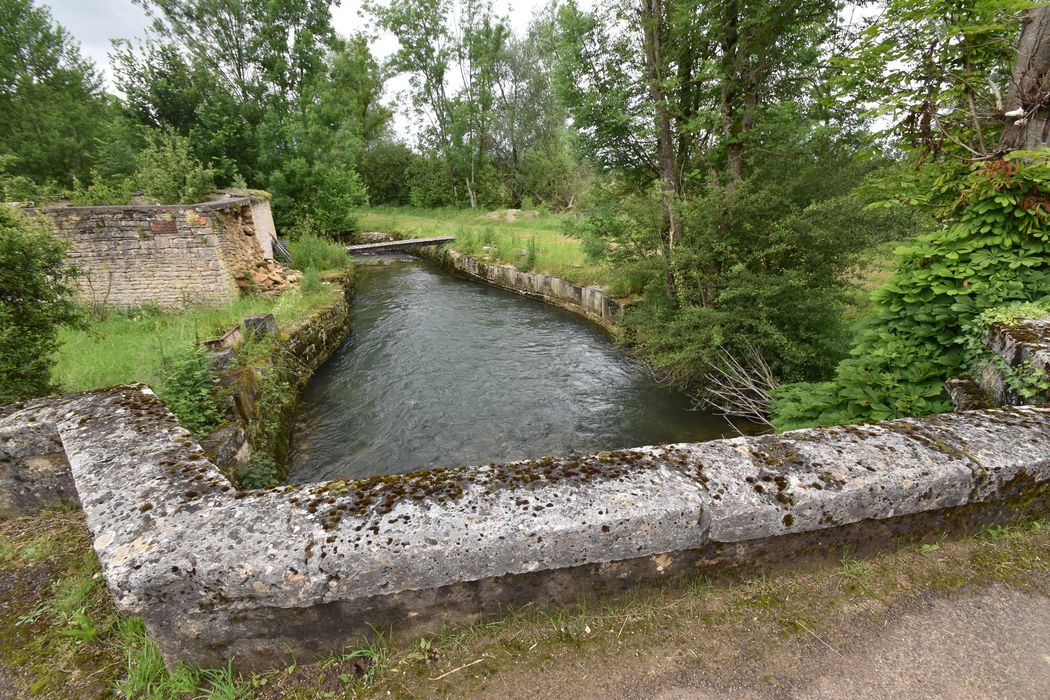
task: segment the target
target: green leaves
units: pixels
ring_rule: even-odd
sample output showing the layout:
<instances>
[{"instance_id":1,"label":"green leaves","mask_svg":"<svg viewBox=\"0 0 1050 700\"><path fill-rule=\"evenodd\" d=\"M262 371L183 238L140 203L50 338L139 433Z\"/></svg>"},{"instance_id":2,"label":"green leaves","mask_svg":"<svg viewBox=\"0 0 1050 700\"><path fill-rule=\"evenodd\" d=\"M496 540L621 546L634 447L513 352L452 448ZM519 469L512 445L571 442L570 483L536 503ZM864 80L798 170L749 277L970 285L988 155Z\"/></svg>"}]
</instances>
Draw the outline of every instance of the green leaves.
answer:
<instances>
[{"instance_id":1,"label":"green leaves","mask_svg":"<svg viewBox=\"0 0 1050 700\"><path fill-rule=\"evenodd\" d=\"M54 389L50 375L56 349L58 326L77 322L79 314L71 299L74 291L74 271L65 263L66 244L53 236L46 222L31 219L7 205L0 205L0 405L47 394Z\"/></svg>"},{"instance_id":2,"label":"green leaves","mask_svg":"<svg viewBox=\"0 0 1050 700\"><path fill-rule=\"evenodd\" d=\"M874 313L856 339L850 358L838 365L834 382L818 385L796 385L782 388L774 404L774 421L779 429L929 414L949 408L943 381L991 359L983 353L983 337L993 319L1002 317L997 307L1035 301L1050 295L1050 249L1042 242L1050 222L1050 214L1023 204L1047 190L1050 168L1043 161L1019 166L994 162L974 166L958 183L958 203L952 207L958 222L919 238L914 245L897 250L900 263L897 273L873 295Z\"/></svg>"}]
</instances>

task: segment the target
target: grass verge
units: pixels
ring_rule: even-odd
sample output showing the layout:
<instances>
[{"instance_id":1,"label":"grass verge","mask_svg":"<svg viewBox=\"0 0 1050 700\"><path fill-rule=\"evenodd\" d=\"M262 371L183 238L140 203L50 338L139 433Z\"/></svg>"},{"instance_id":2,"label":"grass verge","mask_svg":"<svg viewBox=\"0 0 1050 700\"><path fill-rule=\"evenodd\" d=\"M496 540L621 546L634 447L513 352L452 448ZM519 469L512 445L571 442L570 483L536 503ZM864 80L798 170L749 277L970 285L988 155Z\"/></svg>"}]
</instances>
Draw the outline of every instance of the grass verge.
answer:
<instances>
[{"instance_id":1,"label":"grass verge","mask_svg":"<svg viewBox=\"0 0 1050 700\"><path fill-rule=\"evenodd\" d=\"M486 261L513 265L519 269L553 275L581 285L603 285L608 282L610 271L607 266L594 264L587 260L579 240L566 235L564 228L567 215L535 211L504 210L489 212L455 209L425 209L390 207L375 207L358 211L358 227L365 231L378 231L410 237L455 236L456 242L451 246L457 251Z\"/></svg>"},{"instance_id":2,"label":"grass verge","mask_svg":"<svg viewBox=\"0 0 1050 700\"><path fill-rule=\"evenodd\" d=\"M29 518L0 519L0 695L9 698L28 691L49 697L91 697L117 693L133 697L180 698L198 697L219 698L431 697L497 693L505 683L520 689L539 673L595 669L611 663L623 671L643 673L653 657L675 653L716 673L729 673L728 663L744 648L749 663L758 668L769 649L789 643L819 647L834 641L837 630L874 609L909 608L932 597L953 596L966 589L995 584L1046 593L1050 585L1050 528L1044 519L1011 527L994 527L967 538L899 544L899 548L862 561L843 551L839 562L816 570L750 578L717 584L703 578L640 591L633 597L598 607L583 605L543 613L526 608L487 623L451 628L441 634L394 646L380 638L309 664L296 664L261 673L240 676L228 668L202 670L181 665L169 672L138 620L117 615L106 594L80 513L52 512Z\"/></svg>"},{"instance_id":3,"label":"grass verge","mask_svg":"<svg viewBox=\"0 0 1050 700\"><path fill-rule=\"evenodd\" d=\"M164 310L148 307L111 312L105 319L93 321L84 329L63 328L60 332L60 346L53 378L66 391L80 391L136 382L159 386L166 358L176 355L203 340L219 336L247 316L269 313L275 314L280 329L307 318L310 313L339 297L342 293L338 286L319 286L313 291L292 290L275 298L243 297L223 306L198 306L180 310Z\"/></svg>"}]
</instances>

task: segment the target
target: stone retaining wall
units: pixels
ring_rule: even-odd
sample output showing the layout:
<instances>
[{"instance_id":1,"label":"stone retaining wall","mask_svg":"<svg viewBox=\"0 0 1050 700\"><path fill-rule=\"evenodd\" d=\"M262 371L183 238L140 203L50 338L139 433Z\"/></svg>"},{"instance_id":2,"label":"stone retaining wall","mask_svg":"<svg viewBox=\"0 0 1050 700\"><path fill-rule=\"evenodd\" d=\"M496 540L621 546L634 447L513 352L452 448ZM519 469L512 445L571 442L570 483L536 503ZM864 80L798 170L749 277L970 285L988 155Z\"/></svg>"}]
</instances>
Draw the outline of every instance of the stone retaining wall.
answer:
<instances>
[{"instance_id":1,"label":"stone retaining wall","mask_svg":"<svg viewBox=\"0 0 1050 700\"><path fill-rule=\"evenodd\" d=\"M1009 521L1047 508L1050 479L1050 407L1028 407L943 415L930 418L595 454L250 491L236 491L150 390L138 385L0 408L4 452L19 470L37 452L62 444L109 590L121 612L141 616L166 658L217 667L231 658L242 669L316 657L369 634L372 626L407 636L526 603L556 604L682 573L734 570L821 553L840 556L841 546L890 547L900 533L935 533Z\"/></svg>"},{"instance_id":2,"label":"stone retaining wall","mask_svg":"<svg viewBox=\"0 0 1050 700\"><path fill-rule=\"evenodd\" d=\"M945 384L957 410L1035 403L1050 403L1050 390L1035 391L1035 383L1050 381L1050 317L1019 320L1009 325L997 324L991 328L984 342L991 352L992 360L981 369L975 377L952 378ZM1016 385L1019 381L1024 381L1033 388L1035 395L1022 396Z\"/></svg>"},{"instance_id":3,"label":"stone retaining wall","mask_svg":"<svg viewBox=\"0 0 1050 700\"><path fill-rule=\"evenodd\" d=\"M423 248L412 250L411 254L437 261L448 269L488 284L529 297L543 300L594 321L610 331L616 329L622 309L621 303L600 289L593 287L582 287L557 277L536 273L519 271L511 265L490 264L447 248L443 247L437 249Z\"/></svg>"},{"instance_id":4,"label":"stone retaining wall","mask_svg":"<svg viewBox=\"0 0 1050 700\"><path fill-rule=\"evenodd\" d=\"M234 196L200 204L161 206L103 206L89 207L59 206L25 210L27 214L47 216L55 232L71 242L69 261L78 268L78 292L80 300L88 304L128 307L151 303L167 307L177 307L192 303L220 303L236 297L240 288L261 262L273 258L268 234L274 228L268 202L244 196Z\"/></svg>"},{"instance_id":5,"label":"stone retaining wall","mask_svg":"<svg viewBox=\"0 0 1050 700\"><path fill-rule=\"evenodd\" d=\"M282 474L292 436L294 413L300 393L318 368L333 355L350 333L350 320L348 298L352 291L348 280L342 283L344 296L318 310L307 319L287 330L279 329L274 347L266 360L255 366L239 367L221 373L222 383L230 392L226 412L230 420L201 441L207 455L226 475L233 475L259 449L269 455ZM266 396L267 392L280 392L277 396ZM269 404L270 411L263 411L264 404Z\"/></svg>"}]
</instances>

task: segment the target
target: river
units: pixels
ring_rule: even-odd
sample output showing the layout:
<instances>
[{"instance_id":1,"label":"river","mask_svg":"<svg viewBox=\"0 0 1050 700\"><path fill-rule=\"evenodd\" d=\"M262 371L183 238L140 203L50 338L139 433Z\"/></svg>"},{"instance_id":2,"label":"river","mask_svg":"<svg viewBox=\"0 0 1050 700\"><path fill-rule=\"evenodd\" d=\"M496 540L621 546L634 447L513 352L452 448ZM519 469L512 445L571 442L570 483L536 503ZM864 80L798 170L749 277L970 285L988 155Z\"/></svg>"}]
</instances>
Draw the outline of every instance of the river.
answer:
<instances>
[{"instance_id":1,"label":"river","mask_svg":"<svg viewBox=\"0 0 1050 700\"><path fill-rule=\"evenodd\" d=\"M290 479L297 483L405 472L423 468L489 463L575 452L586 453L634 446L710 439L733 433L722 418L692 410L687 396L660 386L644 367L617 348L606 331L564 310L455 276L429 263L404 256L377 256L359 259L355 297L351 305L352 331L346 343L313 377L302 398L291 457Z\"/></svg>"}]
</instances>

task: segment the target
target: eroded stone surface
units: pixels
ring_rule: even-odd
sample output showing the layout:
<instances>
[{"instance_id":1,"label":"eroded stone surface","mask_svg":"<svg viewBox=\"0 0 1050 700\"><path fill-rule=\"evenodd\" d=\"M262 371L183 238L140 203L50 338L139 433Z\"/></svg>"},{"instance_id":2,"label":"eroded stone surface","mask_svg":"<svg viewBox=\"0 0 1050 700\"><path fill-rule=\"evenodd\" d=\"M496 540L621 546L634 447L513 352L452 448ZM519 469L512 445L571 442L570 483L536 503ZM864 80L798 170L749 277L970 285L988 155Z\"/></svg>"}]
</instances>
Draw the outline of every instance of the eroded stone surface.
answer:
<instances>
[{"instance_id":1,"label":"eroded stone surface","mask_svg":"<svg viewBox=\"0 0 1050 700\"><path fill-rule=\"evenodd\" d=\"M1009 325L997 325L992 328L985 343L1001 361L987 364L976 379L982 394L994 405L1014 405L1024 403L1041 403L1050 401L1050 394L1046 393L1033 397L1022 397L1015 387L1011 386L1004 372L1004 365L1008 372L1019 372L1037 377L1046 377L1050 368L1050 317L1024 319Z\"/></svg>"},{"instance_id":2,"label":"eroded stone surface","mask_svg":"<svg viewBox=\"0 0 1050 700\"><path fill-rule=\"evenodd\" d=\"M0 409L0 435L30 433L62 441L110 591L121 611L142 616L167 658L221 665L231 653L246 667L271 663L288 653L304 658L359 638L371 625L413 629L425 619L440 621L529 600L559 600L724 561L735 564L779 548L782 556L803 546L820 546L867 523L890 523L1017 499L1044 499L1050 474L1050 408L1027 407L701 443L642 448L593 455L444 470L244 492L236 491L156 397L146 387L127 387ZM1006 517L998 504L993 517Z\"/></svg>"}]
</instances>

